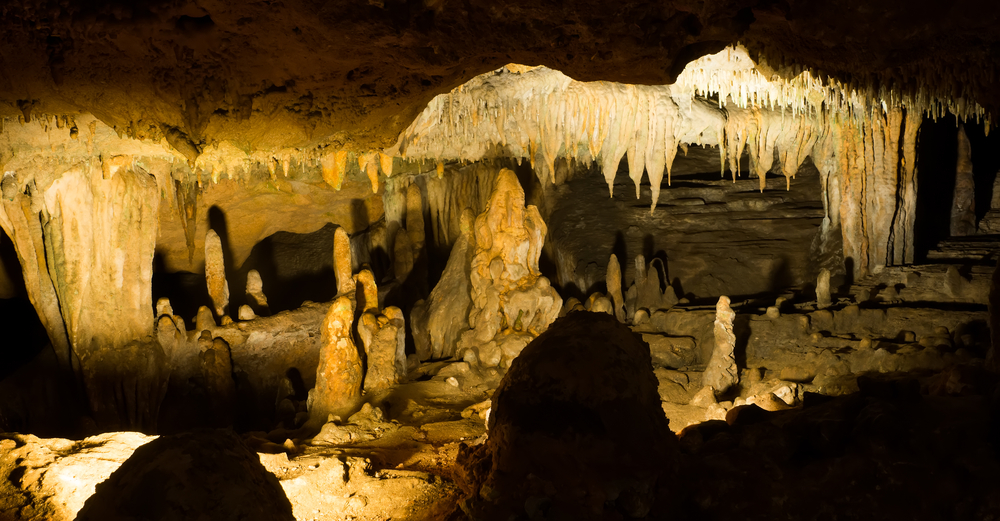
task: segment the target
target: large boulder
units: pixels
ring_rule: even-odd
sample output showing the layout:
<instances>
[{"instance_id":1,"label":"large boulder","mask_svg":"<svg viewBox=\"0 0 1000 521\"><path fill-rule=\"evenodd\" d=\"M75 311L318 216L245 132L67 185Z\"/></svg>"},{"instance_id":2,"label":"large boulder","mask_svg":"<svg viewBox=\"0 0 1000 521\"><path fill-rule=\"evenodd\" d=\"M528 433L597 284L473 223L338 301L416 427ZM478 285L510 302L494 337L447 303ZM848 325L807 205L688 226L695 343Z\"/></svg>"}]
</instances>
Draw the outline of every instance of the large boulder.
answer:
<instances>
[{"instance_id":1,"label":"large boulder","mask_svg":"<svg viewBox=\"0 0 1000 521\"><path fill-rule=\"evenodd\" d=\"M170 436L163 436L138 448L108 479L96 487L96 493L88 499L79 513L77 521L99 520L103 521L141 519L148 520L234 520L251 521L294 520L291 505L276 477L264 468L258 456L234 432L223 430L202 430Z\"/></svg>"},{"instance_id":2,"label":"large boulder","mask_svg":"<svg viewBox=\"0 0 1000 521\"><path fill-rule=\"evenodd\" d=\"M547 519L601 519L621 517L641 518L650 514L657 489L669 483L676 469L677 443L661 407L648 346L627 327L606 313L575 312L557 320L516 357L493 397L488 440L475 448L464 448L459 458L464 470L462 485L467 494L459 505L471 518L485 520L543 516Z\"/></svg>"}]
</instances>

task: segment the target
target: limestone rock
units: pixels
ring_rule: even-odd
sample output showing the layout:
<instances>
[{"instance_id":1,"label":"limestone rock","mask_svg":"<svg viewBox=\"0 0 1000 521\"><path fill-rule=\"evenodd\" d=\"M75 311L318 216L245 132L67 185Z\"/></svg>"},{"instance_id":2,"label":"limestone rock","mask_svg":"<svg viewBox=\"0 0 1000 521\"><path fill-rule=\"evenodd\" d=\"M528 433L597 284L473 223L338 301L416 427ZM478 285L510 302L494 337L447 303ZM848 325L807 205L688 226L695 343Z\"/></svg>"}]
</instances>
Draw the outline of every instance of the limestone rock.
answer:
<instances>
[{"instance_id":1,"label":"limestone rock","mask_svg":"<svg viewBox=\"0 0 1000 521\"><path fill-rule=\"evenodd\" d=\"M611 314L614 317L614 305L610 299L601 293L592 293L584 305L585 310L590 312Z\"/></svg>"},{"instance_id":2,"label":"limestone rock","mask_svg":"<svg viewBox=\"0 0 1000 521\"><path fill-rule=\"evenodd\" d=\"M633 286L635 290L635 310L644 309L651 315L657 311L670 309L679 302L673 287L666 283L666 289L660 290L663 283L661 276L666 275L662 260L657 258L647 264L643 255L637 255L635 259L635 281Z\"/></svg>"},{"instance_id":3,"label":"limestone rock","mask_svg":"<svg viewBox=\"0 0 1000 521\"><path fill-rule=\"evenodd\" d=\"M157 300L156 307L156 316L159 317L165 315L173 315L173 310L171 305L169 299L165 298L161 298Z\"/></svg>"},{"instance_id":4,"label":"limestone rock","mask_svg":"<svg viewBox=\"0 0 1000 521\"><path fill-rule=\"evenodd\" d=\"M622 275L621 268L616 255L611 254L607 268L606 283L608 293L613 305L613 315L620 321L624 323L626 319L625 314L625 301L622 292Z\"/></svg>"},{"instance_id":5,"label":"limestone rock","mask_svg":"<svg viewBox=\"0 0 1000 521\"><path fill-rule=\"evenodd\" d=\"M215 313L220 318L225 315L228 306L230 293L226 276L221 239L214 230L208 229L205 240L205 272L209 295L212 300Z\"/></svg>"},{"instance_id":6,"label":"limestone rock","mask_svg":"<svg viewBox=\"0 0 1000 521\"><path fill-rule=\"evenodd\" d=\"M203 430L193 432L160 437L138 448L107 480L96 487L96 493L85 503L77 519L83 521L140 519L157 520L189 519L250 520L293 520L292 507L277 479L262 466L260 459L236 434L225 430Z\"/></svg>"},{"instance_id":7,"label":"limestone rock","mask_svg":"<svg viewBox=\"0 0 1000 521\"><path fill-rule=\"evenodd\" d=\"M126 431L105 433L77 441L65 439L44 439L32 435L12 434L0 434L0 519L22 519L26 521L73 521L86 501L93 495L97 485L103 482L132 455L136 448L156 438L139 433Z\"/></svg>"},{"instance_id":8,"label":"limestone rock","mask_svg":"<svg viewBox=\"0 0 1000 521\"><path fill-rule=\"evenodd\" d=\"M397 337L395 343L396 350L394 357L394 364L396 376L396 382L401 382L405 381L408 369L405 351L406 346L405 341L405 316L403 312L400 308L393 306L389 306L383 311L384 315L396 329Z\"/></svg>"},{"instance_id":9,"label":"limestone rock","mask_svg":"<svg viewBox=\"0 0 1000 521\"><path fill-rule=\"evenodd\" d=\"M715 346L703 376L703 385L712 387L717 394L723 393L738 382L738 370L736 365L734 352L736 339L733 330L733 323L736 315L730 307L730 299L723 295L717 303L716 318L714 325Z\"/></svg>"},{"instance_id":10,"label":"limestone rock","mask_svg":"<svg viewBox=\"0 0 1000 521\"><path fill-rule=\"evenodd\" d=\"M524 193L514 173L507 169L501 169L496 178L486 209L476 218L469 244L471 259L469 263L469 290L471 305L468 317L469 330L462 332L458 349L471 349L490 342L500 331L525 332L535 335L544 330L558 315L562 306L562 300L546 278L540 275L538 263L546 232L546 228L536 206L525 206ZM457 270L465 263L461 255L456 252L454 270L446 284L460 286ZM437 331L455 330L445 327Z\"/></svg>"},{"instance_id":11,"label":"limestone rock","mask_svg":"<svg viewBox=\"0 0 1000 521\"><path fill-rule=\"evenodd\" d=\"M354 303L347 296L340 296L331 305L322 324L320 357L315 388L310 392L310 425L318 427L325 423L330 415L346 417L355 409L360 398L363 378L362 364L353 340Z\"/></svg>"},{"instance_id":12,"label":"limestone rock","mask_svg":"<svg viewBox=\"0 0 1000 521\"><path fill-rule=\"evenodd\" d=\"M462 333L469 328L468 318L472 304L472 298L470 294L470 283L472 248L472 225L475 219L470 209L466 209L463 213L461 221L461 234L453 247L444 270L439 281L424 304L415 307L411 315L414 343L419 359L443 358L453 356Z\"/></svg>"},{"instance_id":13,"label":"limestone rock","mask_svg":"<svg viewBox=\"0 0 1000 521\"><path fill-rule=\"evenodd\" d=\"M217 325L211 310L205 306L200 306L196 316L196 322L195 331L202 331L214 329Z\"/></svg>"},{"instance_id":14,"label":"limestone rock","mask_svg":"<svg viewBox=\"0 0 1000 521\"><path fill-rule=\"evenodd\" d=\"M269 314L269 308L267 299L263 291L263 284L259 272L254 268L247 272L246 294L247 302L255 313L260 313L265 315Z\"/></svg>"},{"instance_id":15,"label":"limestone rock","mask_svg":"<svg viewBox=\"0 0 1000 521\"><path fill-rule=\"evenodd\" d=\"M158 318L156 328L156 334L157 340L162 349L168 363L172 363L176 354L186 346L187 342L187 335L183 319L164 314Z\"/></svg>"},{"instance_id":16,"label":"limestone rock","mask_svg":"<svg viewBox=\"0 0 1000 521\"><path fill-rule=\"evenodd\" d=\"M238 318L242 321L247 321L252 320L257 317L252 308L248 305L244 304L245 305L241 305L238 311Z\"/></svg>"},{"instance_id":17,"label":"limestone rock","mask_svg":"<svg viewBox=\"0 0 1000 521\"><path fill-rule=\"evenodd\" d=\"M342 227L338 227L335 232L334 237L333 262L337 286L337 295L352 295L355 288L355 283L353 278L352 257L350 238L346 230Z\"/></svg>"},{"instance_id":18,"label":"limestone rock","mask_svg":"<svg viewBox=\"0 0 1000 521\"><path fill-rule=\"evenodd\" d=\"M830 292L830 271L826 268L822 268L819 272L816 285L817 305L818 309L824 309L828 307L832 304Z\"/></svg>"},{"instance_id":19,"label":"limestone rock","mask_svg":"<svg viewBox=\"0 0 1000 521\"><path fill-rule=\"evenodd\" d=\"M391 307L386 309L387 315L366 312L360 317L357 325L358 335L361 340L367 360L367 369L364 380L364 392L376 392L388 389L400 381L400 351L406 348L399 345L401 338L401 330L404 326L401 309Z\"/></svg>"},{"instance_id":20,"label":"limestone rock","mask_svg":"<svg viewBox=\"0 0 1000 521\"><path fill-rule=\"evenodd\" d=\"M359 310L366 312L372 311L378 313L379 308L378 289L371 270L366 268L360 271L355 277L355 284L361 286L363 290L361 296L364 299L358 305Z\"/></svg>"},{"instance_id":21,"label":"limestone rock","mask_svg":"<svg viewBox=\"0 0 1000 521\"><path fill-rule=\"evenodd\" d=\"M516 358L492 398L488 438L483 445L462 449L459 460L465 470L459 481L467 495L459 504L467 516L477 519L527 518L542 504L548 519L606 519L624 517L644 518L654 510L655 488L669 486L677 456L677 446L662 409L646 345L612 315L576 312L556 321Z\"/></svg>"}]
</instances>

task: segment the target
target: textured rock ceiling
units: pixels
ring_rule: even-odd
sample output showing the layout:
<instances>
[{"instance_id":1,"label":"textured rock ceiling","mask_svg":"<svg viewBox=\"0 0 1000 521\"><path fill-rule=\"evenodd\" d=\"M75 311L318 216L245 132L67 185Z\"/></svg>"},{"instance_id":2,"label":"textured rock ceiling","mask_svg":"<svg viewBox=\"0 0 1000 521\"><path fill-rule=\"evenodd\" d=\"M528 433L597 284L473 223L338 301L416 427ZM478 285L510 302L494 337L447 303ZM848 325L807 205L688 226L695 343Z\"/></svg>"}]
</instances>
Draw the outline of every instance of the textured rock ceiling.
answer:
<instances>
[{"instance_id":1,"label":"textured rock ceiling","mask_svg":"<svg viewBox=\"0 0 1000 521\"><path fill-rule=\"evenodd\" d=\"M190 158L209 145L228 141L246 152L330 145L361 150L388 147L432 97L477 75L511 62L548 65L576 79L655 84L671 82L687 62L738 40L773 64L806 66L860 86L891 84L903 90L925 89L974 99L991 112L997 109L994 65L1000 36L995 28L1000 2L969 0L946 2L883 0L790 1L744 0L645 2L574 1L392 0L345 1L273 0L161 0L75 2L37 0L3 7L0 39L0 114L4 116L89 113L128 136L166 140Z\"/></svg>"}]
</instances>

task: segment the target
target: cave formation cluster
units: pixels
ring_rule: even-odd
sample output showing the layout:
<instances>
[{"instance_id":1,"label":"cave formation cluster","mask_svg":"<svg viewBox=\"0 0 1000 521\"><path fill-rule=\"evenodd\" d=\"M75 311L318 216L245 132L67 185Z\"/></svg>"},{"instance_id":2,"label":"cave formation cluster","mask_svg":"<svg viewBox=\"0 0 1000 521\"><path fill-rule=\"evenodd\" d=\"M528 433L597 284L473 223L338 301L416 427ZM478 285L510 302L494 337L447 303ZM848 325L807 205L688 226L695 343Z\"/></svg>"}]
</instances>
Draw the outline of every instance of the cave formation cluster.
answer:
<instances>
[{"instance_id":1,"label":"cave formation cluster","mask_svg":"<svg viewBox=\"0 0 1000 521\"><path fill-rule=\"evenodd\" d=\"M996 30L984 24L1000 7L966 2L932 20L889 2L869 13L844 5L671 2L657 10L639 2L567 7L508 2L492 7L430 0L341 5L145 2L70 8L41 1L3 11L0 44L0 230L0 519L104 519L198 514L263 519L650 519L867 517L981 519L1000 514L1000 358L996 350L1000 187L992 126L997 114Z\"/></svg>"}]
</instances>

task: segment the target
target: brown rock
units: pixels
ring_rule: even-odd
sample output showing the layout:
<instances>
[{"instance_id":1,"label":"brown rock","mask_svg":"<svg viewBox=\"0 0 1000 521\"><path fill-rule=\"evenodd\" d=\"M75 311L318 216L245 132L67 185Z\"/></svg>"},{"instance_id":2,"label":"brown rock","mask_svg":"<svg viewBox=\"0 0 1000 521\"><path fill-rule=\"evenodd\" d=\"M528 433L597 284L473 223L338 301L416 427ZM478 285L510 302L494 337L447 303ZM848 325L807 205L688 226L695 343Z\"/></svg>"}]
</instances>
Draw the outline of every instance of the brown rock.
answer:
<instances>
[{"instance_id":1,"label":"brown rock","mask_svg":"<svg viewBox=\"0 0 1000 521\"><path fill-rule=\"evenodd\" d=\"M329 416L348 417L356 408L361 395L361 387L363 379L362 363L354 343L352 330L354 314L354 304L347 296L340 296L331 305L322 325L320 357L315 388L310 393L310 425L318 427L327 422Z\"/></svg>"},{"instance_id":2,"label":"brown rock","mask_svg":"<svg viewBox=\"0 0 1000 521\"><path fill-rule=\"evenodd\" d=\"M616 255L612 254L607 267L606 282L608 293L613 305L613 313L619 321L625 322L625 315L624 298L622 292L622 277L621 268Z\"/></svg>"},{"instance_id":3,"label":"brown rock","mask_svg":"<svg viewBox=\"0 0 1000 521\"><path fill-rule=\"evenodd\" d=\"M136 519L163 520L199 518L225 520L293 520L292 507L277 479L263 467L259 458L236 434L226 430L202 430L196 432L160 437L140 447L104 482L97 486L95 494L89 498L79 513L78 520L117 520Z\"/></svg>"},{"instance_id":4,"label":"brown rock","mask_svg":"<svg viewBox=\"0 0 1000 521\"><path fill-rule=\"evenodd\" d=\"M352 257L350 239L346 230L342 227L338 227L334 236L334 245L333 258L334 270L337 283L337 295L352 295L355 288L355 283L353 278Z\"/></svg>"},{"instance_id":5,"label":"brown rock","mask_svg":"<svg viewBox=\"0 0 1000 521\"><path fill-rule=\"evenodd\" d=\"M226 275L221 240L217 233L211 229L206 233L205 244L205 272L209 295L212 300L216 316L221 317L226 314L229 301L229 290Z\"/></svg>"},{"instance_id":6,"label":"brown rock","mask_svg":"<svg viewBox=\"0 0 1000 521\"><path fill-rule=\"evenodd\" d=\"M654 511L653 494L656 487L667 486L675 469L677 444L661 407L646 345L625 326L609 315L577 312L557 320L516 358L493 396L487 443L470 449L463 449L458 461L465 467L460 482L467 495L459 505L471 518L492 520L529 515L539 505L545 505L547 519L607 519L621 516L642 518Z\"/></svg>"},{"instance_id":7,"label":"brown rock","mask_svg":"<svg viewBox=\"0 0 1000 521\"><path fill-rule=\"evenodd\" d=\"M715 340L715 348L710 359L703 376L703 385L712 387L718 395L723 393L738 382L738 370L736 365L734 352L736 339L733 330L733 323L735 314L729 305L730 298L723 296L719 298L714 326Z\"/></svg>"}]
</instances>

